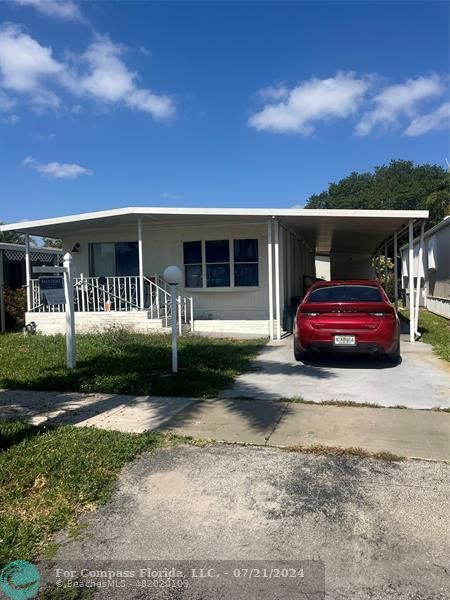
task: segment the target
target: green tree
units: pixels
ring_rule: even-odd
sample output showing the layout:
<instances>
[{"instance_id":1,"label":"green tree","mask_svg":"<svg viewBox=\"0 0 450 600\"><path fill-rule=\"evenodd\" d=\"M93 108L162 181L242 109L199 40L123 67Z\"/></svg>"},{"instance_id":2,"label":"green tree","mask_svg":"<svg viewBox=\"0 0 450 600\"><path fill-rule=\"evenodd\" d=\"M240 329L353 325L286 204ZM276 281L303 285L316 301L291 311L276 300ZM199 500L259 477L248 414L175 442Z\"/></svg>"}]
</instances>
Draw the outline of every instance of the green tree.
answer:
<instances>
[{"instance_id":1,"label":"green tree","mask_svg":"<svg viewBox=\"0 0 450 600\"><path fill-rule=\"evenodd\" d=\"M353 173L336 183L330 183L328 189L319 194L311 195L305 208L339 209L382 209L389 210L412 209L426 209L430 211L430 218L427 224L428 228L440 221L448 212L450 193L450 175L445 169L437 165L423 164L418 166L411 161L399 160L392 160L390 164L376 167L372 173Z\"/></svg>"},{"instance_id":2,"label":"green tree","mask_svg":"<svg viewBox=\"0 0 450 600\"><path fill-rule=\"evenodd\" d=\"M49 248L56 248L61 249L62 247L62 241L59 239L44 237L43 240L43 246Z\"/></svg>"},{"instance_id":3,"label":"green tree","mask_svg":"<svg viewBox=\"0 0 450 600\"><path fill-rule=\"evenodd\" d=\"M0 232L0 242L6 243L10 243L23 244L24 242L24 235L13 231L9 231L7 232ZM2 225L6 223L0 221L0 225Z\"/></svg>"},{"instance_id":4,"label":"green tree","mask_svg":"<svg viewBox=\"0 0 450 600\"><path fill-rule=\"evenodd\" d=\"M430 211L430 221L432 225L437 224L450 214L450 189L441 189L430 194L426 199L424 207Z\"/></svg>"}]
</instances>

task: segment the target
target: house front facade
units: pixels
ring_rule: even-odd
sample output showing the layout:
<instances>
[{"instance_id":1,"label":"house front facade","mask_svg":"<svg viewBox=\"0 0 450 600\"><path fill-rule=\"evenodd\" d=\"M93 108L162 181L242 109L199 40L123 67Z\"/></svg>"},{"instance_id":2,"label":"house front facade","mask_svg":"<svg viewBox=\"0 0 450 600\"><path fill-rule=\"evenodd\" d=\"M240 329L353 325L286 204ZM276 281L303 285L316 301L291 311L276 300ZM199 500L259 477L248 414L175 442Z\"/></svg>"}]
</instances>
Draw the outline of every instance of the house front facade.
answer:
<instances>
[{"instance_id":1,"label":"house front facade","mask_svg":"<svg viewBox=\"0 0 450 600\"><path fill-rule=\"evenodd\" d=\"M341 211L289 209L203 209L144 207L134 207L7 225L1 229L21 231L26 234L61 238L64 253L71 253L77 331L101 330L113 326L122 326L139 331L164 330L168 325L171 312L169 288L161 276L168 265L180 266L184 278L178 288L177 304L180 332L188 328L193 331L217 334L251 334L280 338L292 311L316 275L315 267L316 255L330 256L330 277L374 277L372 258L386 239L409 223L428 217L426 211ZM27 320L33 320L42 333L64 332L64 306L46 306L40 288L38 275L30 273Z\"/></svg>"}]
</instances>

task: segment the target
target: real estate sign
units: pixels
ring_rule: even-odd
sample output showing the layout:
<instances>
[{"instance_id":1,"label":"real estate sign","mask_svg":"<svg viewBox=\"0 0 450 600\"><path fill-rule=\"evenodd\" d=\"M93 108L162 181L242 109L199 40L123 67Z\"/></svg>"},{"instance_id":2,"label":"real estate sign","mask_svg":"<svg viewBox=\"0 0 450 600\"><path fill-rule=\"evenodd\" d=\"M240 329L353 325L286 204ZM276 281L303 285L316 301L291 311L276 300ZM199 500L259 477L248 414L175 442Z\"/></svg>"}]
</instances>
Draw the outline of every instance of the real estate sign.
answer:
<instances>
[{"instance_id":1,"label":"real estate sign","mask_svg":"<svg viewBox=\"0 0 450 600\"><path fill-rule=\"evenodd\" d=\"M63 277L54 276L52 277L41 277L39 280L40 288L43 294L48 305L52 305L65 304L65 299L64 284Z\"/></svg>"}]
</instances>

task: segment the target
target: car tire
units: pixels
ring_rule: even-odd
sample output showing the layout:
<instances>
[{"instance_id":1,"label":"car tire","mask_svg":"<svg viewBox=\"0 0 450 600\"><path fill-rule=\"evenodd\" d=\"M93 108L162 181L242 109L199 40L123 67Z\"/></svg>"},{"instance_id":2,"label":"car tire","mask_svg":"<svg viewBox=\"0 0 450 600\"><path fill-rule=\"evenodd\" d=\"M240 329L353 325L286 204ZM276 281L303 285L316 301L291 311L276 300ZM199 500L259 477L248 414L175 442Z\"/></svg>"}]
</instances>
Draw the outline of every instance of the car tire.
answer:
<instances>
[{"instance_id":1,"label":"car tire","mask_svg":"<svg viewBox=\"0 0 450 600\"><path fill-rule=\"evenodd\" d=\"M392 364L395 365L399 363L401 358L400 349L400 341L398 341L395 349L393 352L386 355L387 360Z\"/></svg>"},{"instance_id":2,"label":"car tire","mask_svg":"<svg viewBox=\"0 0 450 600\"><path fill-rule=\"evenodd\" d=\"M307 353L304 349L298 347L294 340L294 357L297 362L302 361L306 357Z\"/></svg>"}]
</instances>

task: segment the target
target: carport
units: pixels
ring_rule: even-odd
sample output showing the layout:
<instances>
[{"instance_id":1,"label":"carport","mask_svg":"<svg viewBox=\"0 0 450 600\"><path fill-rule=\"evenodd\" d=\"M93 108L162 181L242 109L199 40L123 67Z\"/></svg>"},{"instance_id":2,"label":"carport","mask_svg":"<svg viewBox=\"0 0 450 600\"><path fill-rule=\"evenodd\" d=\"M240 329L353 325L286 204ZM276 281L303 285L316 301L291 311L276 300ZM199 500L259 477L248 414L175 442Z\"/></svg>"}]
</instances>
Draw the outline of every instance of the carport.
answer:
<instances>
[{"instance_id":1,"label":"carport","mask_svg":"<svg viewBox=\"0 0 450 600\"><path fill-rule=\"evenodd\" d=\"M313 254L330 256L331 270L331 278L338 279L374 278L376 274L373 264L380 264L380 256L391 258L394 264L395 305L398 306L399 241L407 234L408 242L409 273L414 271L414 252L413 248L414 230L420 229L419 266L422 262L424 222L428 217L428 211L408 210L298 210L287 209L277 211L268 222L268 253L269 327L271 339L282 339L282 308L287 305L296 288L294 280L297 272L297 248L304 246ZM424 274L419 271L416 278L409 278L410 341L414 342L418 333L418 303L421 278ZM387 259L384 263L385 282L387 278ZM310 273L310 278L314 278L315 273ZM306 291L302 285L302 293Z\"/></svg>"}]
</instances>

